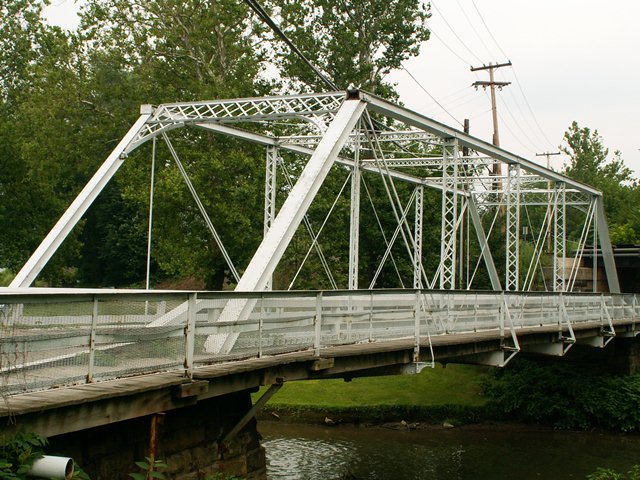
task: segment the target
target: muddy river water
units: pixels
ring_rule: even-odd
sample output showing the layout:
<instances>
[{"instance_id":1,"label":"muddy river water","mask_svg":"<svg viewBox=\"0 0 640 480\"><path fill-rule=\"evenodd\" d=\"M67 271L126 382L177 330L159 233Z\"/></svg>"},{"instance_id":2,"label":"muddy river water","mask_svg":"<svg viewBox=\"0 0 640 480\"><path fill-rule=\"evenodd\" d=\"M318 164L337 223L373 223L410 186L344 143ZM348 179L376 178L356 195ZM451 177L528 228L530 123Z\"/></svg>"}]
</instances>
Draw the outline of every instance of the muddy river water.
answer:
<instances>
[{"instance_id":1,"label":"muddy river water","mask_svg":"<svg viewBox=\"0 0 640 480\"><path fill-rule=\"evenodd\" d=\"M598 467L607 467L626 472L633 464L640 464L640 436L560 431L514 427L460 427L448 429L433 429L399 430L385 427L321 426L260 422L259 428L267 454L268 478L272 480L355 480L370 479L413 480L421 479L438 480L505 479L534 480L583 479Z\"/></svg>"}]
</instances>

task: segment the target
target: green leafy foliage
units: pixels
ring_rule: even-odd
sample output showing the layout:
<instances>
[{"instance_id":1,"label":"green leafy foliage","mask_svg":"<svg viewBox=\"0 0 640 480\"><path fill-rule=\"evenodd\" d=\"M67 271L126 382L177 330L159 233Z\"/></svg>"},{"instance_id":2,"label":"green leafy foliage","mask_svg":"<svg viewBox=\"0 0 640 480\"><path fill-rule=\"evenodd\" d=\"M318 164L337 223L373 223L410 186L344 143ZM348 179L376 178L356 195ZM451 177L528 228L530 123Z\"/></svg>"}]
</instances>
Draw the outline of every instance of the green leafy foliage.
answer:
<instances>
[{"instance_id":1,"label":"green leafy foliage","mask_svg":"<svg viewBox=\"0 0 640 480\"><path fill-rule=\"evenodd\" d=\"M564 135L564 144L560 149L570 157L570 162L565 168L563 173L572 178L590 185L602 191L605 210L610 226L612 242L616 244L628 244L640 242L640 211L637 207L640 196L640 187L637 179L633 178L632 171L625 165L620 151L615 151L611 157L609 151L603 144L603 140L597 130L593 131L586 127L581 127L574 121ZM578 229L569 225L569 230Z\"/></svg>"},{"instance_id":2,"label":"green leafy foliage","mask_svg":"<svg viewBox=\"0 0 640 480\"><path fill-rule=\"evenodd\" d=\"M341 89L352 85L388 97L396 97L394 86L383 81L384 76L393 69L400 68L403 61L419 53L420 44L430 38L426 22L430 15L425 3L415 0L358 0L347 2L337 2L333 0L271 0L270 8L280 14L284 31L312 63L326 72ZM293 81L297 88L311 87L315 90L326 88L302 61L281 43L276 43L275 48L284 76Z\"/></svg>"},{"instance_id":3,"label":"green leafy foliage","mask_svg":"<svg viewBox=\"0 0 640 480\"><path fill-rule=\"evenodd\" d=\"M47 444L46 438L36 434L30 433L19 433L0 442L0 478L8 480L21 480L27 478L27 473L36 459L43 455L44 448Z\"/></svg>"},{"instance_id":4,"label":"green leafy foliage","mask_svg":"<svg viewBox=\"0 0 640 480\"><path fill-rule=\"evenodd\" d=\"M598 427L622 431L640 431L640 375L618 376L586 370L578 366L561 363L540 365L523 359L519 359L510 363L508 367L498 371L483 382L484 393L489 400L488 406L498 412L520 421L551 424L558 428L579 428L584 429Z\"/></svg>"},{"instance_id":5,"label":"green leafy foliage","mask_svg":"<svg viewBox=\"0 0 640 480\"><path fill-rule=\"evenodd\" d=\"M145 461L136 461L135 464L143 473L130 473L129 476L135 480L149 480L153 479L164 480L166 477L163 472L169 467L162 460L156 459L152 456L145 457Z\"/></svg>"},{"instance_id":6,"label":"green leafy foliage","mask_svg":"<svg viewBox=\"0 0 640 480\"><path fill-rule=\"evenodd\" d=\"M628 472L624 473L618 472L614 470L610 469L603 468L599 468L593 473L587 476L587 480L640 480L640 465L634 465Z\"/></svg>"}]
</instances>

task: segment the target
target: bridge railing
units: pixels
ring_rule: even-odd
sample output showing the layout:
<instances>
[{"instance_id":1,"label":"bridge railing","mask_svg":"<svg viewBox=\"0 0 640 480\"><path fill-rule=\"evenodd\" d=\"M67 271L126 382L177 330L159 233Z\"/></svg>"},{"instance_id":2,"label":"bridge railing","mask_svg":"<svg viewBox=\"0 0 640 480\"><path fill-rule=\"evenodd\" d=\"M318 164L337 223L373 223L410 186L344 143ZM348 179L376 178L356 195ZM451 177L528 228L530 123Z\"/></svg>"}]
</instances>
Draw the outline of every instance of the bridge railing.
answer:
<instances>
[{"instance_id":1,"label":"bridge railing","mask_svg":"<svg viewBox=\"0 0 640 480\"><path fill-rule=\"evenodd\" d=\"M30 289L19 291L0 290L0 391L2 395L161 371L178 370L190 375L197 367L213 363L309 349L320 355L322 348L360 342L381 342L405 338L419 339L425 337L501 329L506 330L555 325L560 327L587 322L598 322L604 326L615 320L640 318L640 307L634 295L518 293L395 290L381 291L277 292L242 293L230 292L173 292L64 290L58 291ZM246 302L251 308L237 321L222 321L221 313L230 300Z\"/></svg>"}]
</instances>

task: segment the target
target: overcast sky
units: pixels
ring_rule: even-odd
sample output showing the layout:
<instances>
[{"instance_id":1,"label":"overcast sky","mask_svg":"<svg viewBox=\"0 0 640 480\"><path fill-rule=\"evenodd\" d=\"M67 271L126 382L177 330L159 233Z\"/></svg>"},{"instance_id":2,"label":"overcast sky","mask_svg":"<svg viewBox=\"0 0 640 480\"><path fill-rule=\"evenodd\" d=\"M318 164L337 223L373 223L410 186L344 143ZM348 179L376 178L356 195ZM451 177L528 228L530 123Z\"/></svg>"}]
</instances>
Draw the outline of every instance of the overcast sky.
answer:
<instances>
[{"instance_id":1,"label":"overcast sky","mask_svg":"<svg viewBox=\"0 0 640 480\"><path fill-rule=\"evenodd\" d=\"M431 40L423 44L420 56L405 62L406 71L393 72L388 78L397 83L401 98L406 106L432 118L459 128L457 122L469 117L472 135L491 142L492 129L489 96L481 89L477 91L470 85L477 80L488 80L487 72L471 72L469 67L511 60L514 66L496 70L496 80L513 82L497 94L501 147L544 165L545 159L534 154L557 151L564 133L574 119L582 126L598 130L609 150L620 150L626 164L640 177L640 3L635 0L508 0L433 0L430 27L433 33ZM54 0L44 13L51 23L72 29L77 25L77 6L73 0ZM551 159L553 169L560 169L566 158L556 156ZM408 70L438 103L434 102L409 75Z\"/></svg>"}]
</instances>

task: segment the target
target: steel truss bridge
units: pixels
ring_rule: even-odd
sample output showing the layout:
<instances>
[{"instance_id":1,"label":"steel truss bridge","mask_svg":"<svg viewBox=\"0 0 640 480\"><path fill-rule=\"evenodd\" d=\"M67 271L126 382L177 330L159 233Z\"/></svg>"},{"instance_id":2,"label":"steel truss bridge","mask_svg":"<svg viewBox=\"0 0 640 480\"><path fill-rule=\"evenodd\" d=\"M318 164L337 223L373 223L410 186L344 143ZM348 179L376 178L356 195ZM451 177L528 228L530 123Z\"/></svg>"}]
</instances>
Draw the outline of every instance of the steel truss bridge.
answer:
<instances>
[{"instance_id":1,"label":"steel truss bridge","mask_svg":"<svg viewBox=\"0 0 640 480\"><path fill-rule=\"evenodd\" d=\"M639 313L636 296L620 294L601 192L446 125L362 91L324 93L142 106L139 118L65 212L15 278L9 288L0 290L2 390L9 395L34 389L167 370L181 370L191 379L198 368L212 363L308 350L318 359L325 348L352 345L384 347L385 342L409 342L413 365L434 364L444 338L458 338L453 343L476 344L481 337L497 339L491 348L473 352L474 362L503 365L521 349L519 337L538 331L546 337L531 349L562 356L577 339L601 348L616 334L635 335L635 323ZM235 292L199 293L111 291L43 291L29 286L106 185L137 147L157 139L165 142L237 282ZM168 136L187 126L265 146L264 237L250 261L241 271L236 268ZM331 168L347 169L350 181L350 234L348 276L344 290L339 290L319 243L320 229L310 223L307 213ZM396 228L384 236L386 252L366 291L359 284L360 205L368 174L381 178ZM309 231L315 249L335 290L323 292L269 292L273 273L301 224ZM400 241L413 269L410 290L375 290L377 273L390 258L395 243ZM574 293L583 254L589 249L602 256L610 293L596 293L597 261L593 269L593 293ZM440 225L440 253L436 269L427 272L423 256L423 224L434 221ZM289 179L284 151L306 159L300 177L289 185L286 201L277 206L278 182ZM425 188L439 193L441 208L437 214L424 208ZM485 271L493 291L473 291L475 274L480 269ZM410 185L414 191L408 201L401 199L396 186L400 181ZM532 292L541 284L544 261L551 277L544 292ZM504 253L504 265L498 268L494 262L498 248Z\"/></svg>"}]
</instances>

